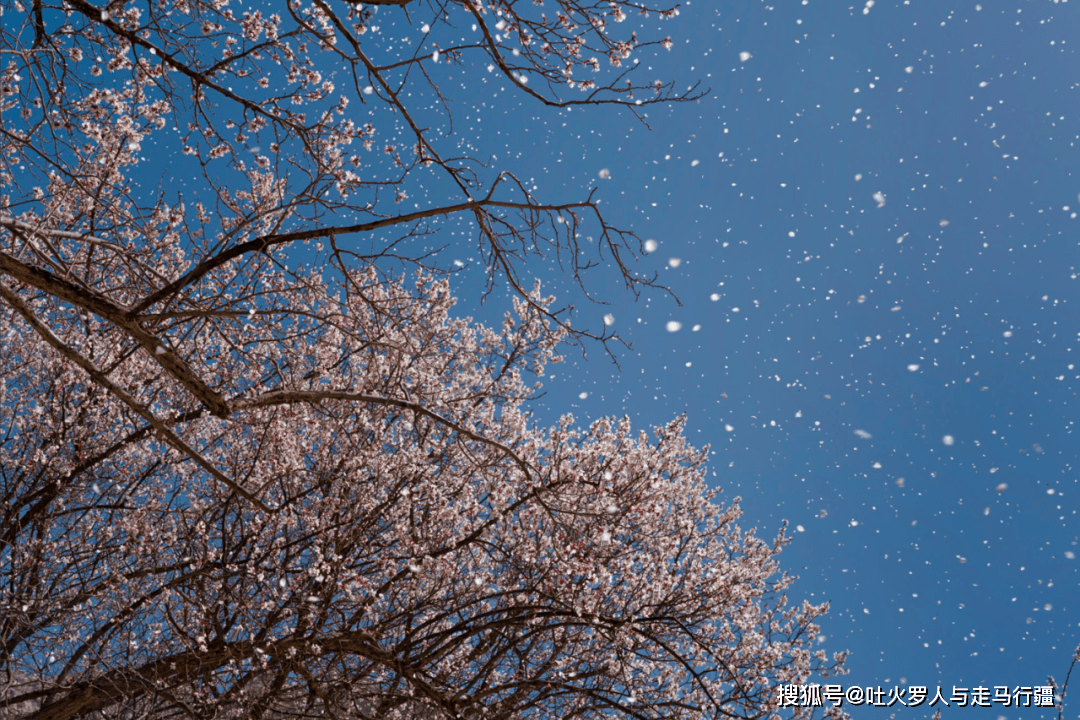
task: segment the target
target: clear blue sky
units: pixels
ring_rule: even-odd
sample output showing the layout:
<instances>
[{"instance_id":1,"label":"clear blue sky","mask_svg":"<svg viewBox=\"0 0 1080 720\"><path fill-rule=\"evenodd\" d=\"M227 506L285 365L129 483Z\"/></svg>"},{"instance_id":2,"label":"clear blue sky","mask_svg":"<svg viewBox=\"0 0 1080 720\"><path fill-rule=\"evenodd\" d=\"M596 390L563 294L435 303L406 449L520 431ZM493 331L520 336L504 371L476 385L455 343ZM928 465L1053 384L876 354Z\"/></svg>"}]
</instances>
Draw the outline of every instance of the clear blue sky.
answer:
<instances>
[{"instance_id":1,"label":"clear blue sky","mask_svg":"<svg viewBox=\"0 0 1080 720\"><path fill-rule=\"evenodd\" d=\"M940 2L724 1L693 1L663 26L676 46L648 64L658 76L702 81L712 92L702 101L649 112L649 131L627 114L602 109L551 113L517 99L464 128L509 166L533 178L545 200L572 199L596 185L611 220L658 243L638 267L659 273L683 304L655 292L634 303L601 271L595 280L611 307L577 304L582 324L596 325L610 311L618 331L633 344L617 372L599 349L556 369L544 402L548 419L571 408L579 420L626 413L642 424L662 423L685 411L694 442L713 446L716 485L744 499L744 524L770 536L787 519L794 540L782 556L788 570L801 576L790 596L832 602L824 648L852 650L845 685L1039 686L1050 673L1062 679L1080 637L1077 584L1080 491L1075 450L1080 358L1077 147L1080 137L1077 55L1080 1ZM511 94L494 79L461 90L504 103ZM1012 717L1057 716L1055 712L996 707L962 713ZM859 709L855 715L925 717L928 709Z\"/></svg>"}]
</instances>

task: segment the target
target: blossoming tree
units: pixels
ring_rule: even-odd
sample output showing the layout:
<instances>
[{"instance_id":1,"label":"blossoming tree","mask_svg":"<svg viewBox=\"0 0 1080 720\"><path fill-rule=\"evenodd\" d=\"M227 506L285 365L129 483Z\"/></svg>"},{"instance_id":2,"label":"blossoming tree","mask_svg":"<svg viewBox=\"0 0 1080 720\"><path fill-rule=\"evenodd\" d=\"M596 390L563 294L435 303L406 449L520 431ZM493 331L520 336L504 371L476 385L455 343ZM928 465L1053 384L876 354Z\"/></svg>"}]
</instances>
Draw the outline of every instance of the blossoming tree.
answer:
<instances>
[{"instance_id":1,"label":"blossoming tree","mask_svg":"<svg viewBox=\"0 0 1080 720\"><path fill-rule=\"evenodd\" d=\"M554 106L612 104L628 108L693 98L662 82L640 80L631 56L652 44L614 26L631 14L675 14L626 1L553 3L290 0L230 9L228 0L144 2L30 1L5 8L0 34L0 603L0 718L639 718L760 717L779 713L773 686L841 670L842 659L814 647L822 606L788 606L776 559L785 536L769 543L737 528L738 501L722 507L704 481L705 452L688 446L678 420L648 437L613 419L576 429L570 416L545 429L529 415L528 404L563 341L588 337L523 275L529 258L558 253L577 281L596 262L613 263L632 290L650 282L628 268L637 239L609 225L592 197L557 205L542 201L511 172L461 156L435 69L446 64L467 75L481 61L534 100ZM466 219L493 283L508 284L515 306L496 330L453 316L449 282L429 237L457 217ZM389 29L422 28L416 47L395 50ZM599 238L594 256L577 241L586 226ZM466 24L474 39L437 45Z\"/></svg>"}]
</instances>

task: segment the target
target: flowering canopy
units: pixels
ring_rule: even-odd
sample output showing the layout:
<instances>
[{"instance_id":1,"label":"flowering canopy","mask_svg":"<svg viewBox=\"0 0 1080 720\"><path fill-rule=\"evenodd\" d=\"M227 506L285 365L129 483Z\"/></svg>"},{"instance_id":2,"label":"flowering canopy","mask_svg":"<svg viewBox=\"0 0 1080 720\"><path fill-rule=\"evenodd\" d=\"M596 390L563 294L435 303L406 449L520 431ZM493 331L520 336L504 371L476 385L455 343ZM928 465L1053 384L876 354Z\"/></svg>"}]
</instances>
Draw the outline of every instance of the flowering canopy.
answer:
<instances>
[{"instance_id":1,"label":"flowering canopy","mask_svg":"<svg viewBox=\"0 0 1080 720\"><path fill-rule=\"evenodd\" d=\"M515 2L268 2L235 14L225 2L35 2L9 9L0 32L3 140L0 190L0 716L26 718L390 718L759 717L777 712L772 686L839 669L843 658L812 649L823 606L788 607L776 559L785 539L766 542L737 528L738 504L719 506L704 481L706 453L684 442L681 419L647 437L612 419L579 430L568 415L550 430L537 426L526 406L562 341L582 336L548 298L521 281L522 260L549 251L565 253L575 278L595 261L577 247L578 227L590 222L631 288L644 283L621 263L633 237L608 226L593 201L544 205L513 175L442 154L406 99L417 75L438 95L427 65L483 53L522 91L550 104L641 103L681 99L669 87L629 83L621 62L646 43L616 37L607 25L645 8L631 2L557 2L553 14ZM452 315L451 289L433 251L414 251L439 218L468 216L490 272L516 291L515 307L496 331ZM379 7L431 32L462 19L477 25L481 40L380 60ZM354 121L350 100L387 110L386 127ZM437 188L447 203L396 210L417 189ZM604 55L616 76L609 83L576 79ZM147 189L154 179L144 152L170 164L157 189Z\"/></svg>"},{"instance_id":2,"label":"flowering canopy","mask_svg":"<svg viewBox=\"0 0 1080 720\"><path fill-rule=\"evenodd\" d=\"M164 717L182 709L199 717L294 716L289 711L343 718L463 717L756 717L773 708L771 683L800 681L826 663L823 651L810 651L822 606L785 607L775 559L784 537L770 544L734 526L739 506L718 507L703 482L705 454L686 445L679 420L648 437L632 433L627 421L600 420L580 431L567 416L552 430L537 429L521 405L535 389L523 379L553 356L552 334L541 314L523 301L497 332L451 316L446 282L384 283L368 270L337 303L316 278L262 277L295 313L290 324L264 314L224 335L208 330L188 340L219 387L230 388L227 420L193 409L183 386L162 370L152 353L131 347L122 330L87 315L54 334L39 331L32 317L62 312L37 299L4 308L0 408L5 437L0 465L6 508L3 524L4 663L34 681L13 689L8 702L34 700L34 718L71 718L122 707L134 717ZM149 421L78 367L68 354L86 358L153 418ZM259 508L218 481L203 465L220 469L260 503ZM166 434L183 437L200 461L171 444Z\"/></svg>"}]
</instances>

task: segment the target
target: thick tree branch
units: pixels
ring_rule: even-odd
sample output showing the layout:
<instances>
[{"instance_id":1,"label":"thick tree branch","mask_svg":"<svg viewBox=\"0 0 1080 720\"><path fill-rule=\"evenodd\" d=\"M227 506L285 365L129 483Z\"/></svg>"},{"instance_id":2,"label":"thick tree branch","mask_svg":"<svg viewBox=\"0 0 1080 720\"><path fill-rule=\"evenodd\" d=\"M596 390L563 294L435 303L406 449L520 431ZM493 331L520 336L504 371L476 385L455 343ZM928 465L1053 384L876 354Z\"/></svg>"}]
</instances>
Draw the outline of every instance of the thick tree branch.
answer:
<instances>
[{"instance_id":1,"label":"thick tree branch","mask_svg":"<svg viewBox=\"0 0 1080 720\"><path fill-rule=\"evenodd\" d=\"M81 368L99 385L111 393L146 421L170 444L232 490L254 504L265 512L273 512L268 506L219 470L198 452L179 437L160 419L139 403L129 394L113 382L88 359L64 343L39 319L16 292L0 281L0 295L31 327L38 335L63 356Z\"/></svg>"},{"instance_id":2,"label":"thick tree branch","mask_svg":"<svg viewBox=\"0 0 1080 720\"><path fill-rule=\"evenodd\" d=\"M144 329L134 317L134 313L88 288L74 283L47 271L25 264L8 254L0 252L0 272L64 301L86 310L114 324L124 331L143 347L152 357L214 415L224 418L228 416L228 408L223 398L194 373L185 361L165 342Z\"/></svg>"}]
</instances>

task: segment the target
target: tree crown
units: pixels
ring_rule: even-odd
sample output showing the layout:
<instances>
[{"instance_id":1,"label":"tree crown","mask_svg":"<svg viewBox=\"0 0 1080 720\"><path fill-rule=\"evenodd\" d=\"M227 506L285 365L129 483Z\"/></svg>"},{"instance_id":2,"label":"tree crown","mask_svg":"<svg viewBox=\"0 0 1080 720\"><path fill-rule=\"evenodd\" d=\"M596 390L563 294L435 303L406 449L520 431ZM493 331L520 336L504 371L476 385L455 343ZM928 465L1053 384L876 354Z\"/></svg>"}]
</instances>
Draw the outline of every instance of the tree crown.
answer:
<instances>
[{"instance_id":1,"label":"tree crown","mask_svg":"<svg viewBox=\"0 0 1080 720\"><path fill-rule=\"evenodd\" d=\"M705 484L706 453L685 442L681 418L647 436L612 418L578 429L570 415L543 429L528 412L546 364L558 360L560 343L585 336L524 274L526 260L554 251L576 279L600 260L612 261L631 290L647 283L625 265L636 239L606 223L593 199L545 204L512 173L451 152L458 137L430 131L428 100L445 101L431 68L481 55L521 92L543 103L640 105L684 99L670 84L636 83L631 54L654 42L616 33L627 15L652 11L632 2L527 4L520 2L269 2L234 11L226 1L156 3L33 0L0 29L3 153L0 170L0 521L0 709L21 718L148 717L522 718L764 716L778 711L771 685L842 670L842 658L813 647L824 606L789 606L776 558L786 538L769 543L737 528L738 499L724 508ZM450 285L436 251L421 247L439 219L468 217L490 276L510 284L515 306L495 329L453 315ZM395 52L382 23L421 25L425 39L407 53ZM476 25L476 40L439 48L433 38L452 23ZM600 239L594 256L577 242L586 221ZM383 111L372 122L357 122L357 105ZM151 186L148 166L165 161L169 167ZM447 202L404 204L421 191Z\"/></svg>"}]
</instances>

